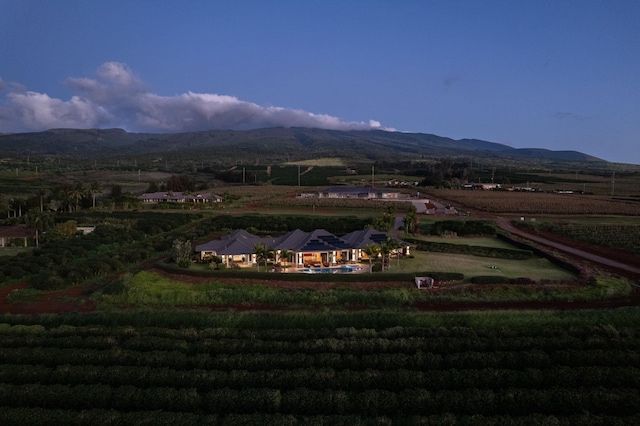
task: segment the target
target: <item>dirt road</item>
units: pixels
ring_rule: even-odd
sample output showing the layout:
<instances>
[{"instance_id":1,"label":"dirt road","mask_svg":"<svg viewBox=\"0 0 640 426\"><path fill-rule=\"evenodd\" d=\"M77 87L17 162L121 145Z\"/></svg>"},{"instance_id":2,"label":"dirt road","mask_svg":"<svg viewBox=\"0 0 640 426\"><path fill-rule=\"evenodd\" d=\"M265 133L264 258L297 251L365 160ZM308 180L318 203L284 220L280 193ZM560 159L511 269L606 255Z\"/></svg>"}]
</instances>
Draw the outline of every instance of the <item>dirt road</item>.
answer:
<instances>
[{"instance_id":1,"label":"dirt road","mask_svg":"<svg viewBox=\"0 0 640 426\"><path fill-rule=\"evenodd\" d=\"M502 217L496 217L496 223L500 228L513 234L561 251L577 257L585 259L626 273L630 273L640 277L640 263L631 263L635 259L628 259L624 262L616 260L614 256L606 257L601 254L596 254L591 251L587 251L576 246L580 244L577 240L574 244L568 239L563 243L557 241L553 241L543 236L537 235L522 231L511 224L510 220ZM600 248L598 252L605 251Z\"/></svg>"}]
</instances>

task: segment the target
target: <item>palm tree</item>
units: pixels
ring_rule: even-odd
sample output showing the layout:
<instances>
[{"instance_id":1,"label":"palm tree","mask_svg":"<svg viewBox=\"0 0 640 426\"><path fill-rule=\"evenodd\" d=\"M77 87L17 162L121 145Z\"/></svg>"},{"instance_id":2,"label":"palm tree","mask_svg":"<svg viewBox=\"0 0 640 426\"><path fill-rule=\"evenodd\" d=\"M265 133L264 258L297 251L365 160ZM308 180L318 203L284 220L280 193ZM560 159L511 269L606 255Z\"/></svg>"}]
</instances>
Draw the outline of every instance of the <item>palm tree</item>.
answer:
<instances>
[{"instance_id":1,"label":"palm tree","mask_svg":"<svg viewBox=\"0 0 640 426\"><path fill-rule=\"evenodd\" d=\"M256 258L258 265L258 272L260 272L260 261L264 261L265 263L265 271L267 267L267 250L268 252L266 245L265 245L261 243L255 243L253 249L255 255L256 253Z\"/></svg>"},{"instance_id":2,"label":"palm tree","mask_svg":"<svg viewBox=\"0 0 640 426\"><path fill-rule=\"evenodd\" d=\"M389 236L387 240L382 242L380 246L380 252L382 255L382 269L384 272L384 268L386 262L388 266L387 260L390 256L391 251L393 250L392 245L392 241L393 241Z\"/></svg>"},{"instance_id":3,"label":"palm tree","mask_svg":"<svg viewBox=\"0 0 640 426\"><path fill-rule=\"evenodd\" d=\"M35 238L36 248L39 248L39 236L41 232L46 230L52 227L54 223L54 218L53 213L49 212L39 211L37 209L33 209L28 212L26 216L25 222L28 228L35 230Z\"/></svg>"},{"instance_id":4,"label":"palm tree","mask_svg":"<svg viewBox=\"0 0 640 426\"><path fill-rule=\"evenodd\" d=\"M380 246L377 245L373 243L370 244L365 246L362 250L368 257L369 258L370 268L370 274L372 271L372 264L373 258L378 256L380 253Z\"/></svg>"},{"instance_id":5,"label":"palm tree","mask_svg":"<svg viewBox=\"0 0 640 426\"><path fill-rule=\"evenodd\" d=\"M44 198L47 194L47 191L43 189L40 189L36 191L36 195L39 197L40 203L40 210L41 212L44 211Z\"/></svg>"},{"instance_id":6,"label":"palm tree","mask_svg":"<svg viewBox=\"0 0 640 426\"><path fill-rule=\"evenodd\" d=\"M79 182L77 182L75 186L67 192L67 195L70 200L75 199L76 206L75 207L75 211L78 211L79 205L79 199L85 196L86 191L83 184Z\"/></svg>"},{"instance_id":7,"label":"palm tree","mask_svg":"<svg viewBox=\"0 0 640 426\"><path fill-rule=\"evenodd\" d=\"M399 252L399 250L402 246L398 241L390 237L389 236L386 242L386 243L389 248L389 264L390 266L391 258L391 252L395 251L396 253L397 261L399 267L400 250Z\"/></svg>"},{"instance_id":8,"label":"palm tree","mask_svg":"<svg viewBox=\"0 0 640 426\"><path fill-rule=\"evenodd\" d=\"M0 195L0 211L5 212L3 211L7 211L7 217L10 217L9 212L10 214L11 207L10 203L4 196Z\"/></svg>"},{"instance_id":9,"label":"palm tree","mask_svg":"<svg viewBox=\"0 0 640 426\"><path fill-rule=\"evenodd\" d=\"M285 260L288 264L289 260L289 259L293 253L292 251L286 249L282 249L284 250L281 250L279 255L280 257L280 259L285 259Z\"/></svg>"},{"instance_id":10,"label":"palm tree","mask_svg":"<svg viewBox=\"0 0 640 426\"><path fill-rule=\"evenodd\" d=\"M408 212L403 220L404 224L404 228L405 234L414 233L416 228L417 222L417 211L416 207L412 205L409 212Z\"/></svg>"},{"instance_id":11,"label":"palm tree","mask_svg":"<svg viewBox=\"0 0 640 426\"><path fill-rule=\"evenodd\" d=\"M96 204L96 194L99 193L103 193L103 190L99 182L92 182L90 186L89 191L91 193L92 197L92 206L95 210Z\"/></svg>"}]
</instances>

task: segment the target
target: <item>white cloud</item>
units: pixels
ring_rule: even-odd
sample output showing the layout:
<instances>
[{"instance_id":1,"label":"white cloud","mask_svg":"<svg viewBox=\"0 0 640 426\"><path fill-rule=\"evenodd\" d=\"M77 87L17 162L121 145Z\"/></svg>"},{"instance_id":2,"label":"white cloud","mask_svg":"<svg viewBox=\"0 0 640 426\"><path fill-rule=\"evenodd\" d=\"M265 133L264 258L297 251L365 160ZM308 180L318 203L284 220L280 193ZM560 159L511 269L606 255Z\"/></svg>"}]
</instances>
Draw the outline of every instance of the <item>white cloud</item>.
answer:
<instances>
[{"instance_id":1,"label":"white cloud","mask_svg":"<svg viewBox=\"0 0 640 426\"><path fill-rule=\"evenodd\" d=\"M266 127L308 127L343 130L362 129L375 129L394 130L382 127L380 122L371 119L368 123L346 121L334 116L274 106L265 107L230 96L206 93L187 92L173 96L160 96L149 91L143 81L125 64L108 61L97 70L97 78L69 78L64 83L77 94L67 101L50 97L46 94L10 89L4 100L0 99L0 131L34 131L60 127L86 128L101 127L121 127L133 131L158 132L173 132L215 129L246 129ZM14 85L5 85L0 78L0 90L4 86L19 88Z\"/></svg>"}]
</instances>

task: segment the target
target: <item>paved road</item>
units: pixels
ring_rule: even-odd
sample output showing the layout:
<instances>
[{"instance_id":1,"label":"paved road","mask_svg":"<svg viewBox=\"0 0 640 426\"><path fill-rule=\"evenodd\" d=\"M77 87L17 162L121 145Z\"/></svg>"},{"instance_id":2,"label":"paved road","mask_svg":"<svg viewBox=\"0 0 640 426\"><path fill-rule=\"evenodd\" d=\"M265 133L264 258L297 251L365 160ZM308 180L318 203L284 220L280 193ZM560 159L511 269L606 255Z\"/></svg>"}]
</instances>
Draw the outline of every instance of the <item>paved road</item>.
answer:
<instances>
[{"instance_id":1,"label":"paved road","mask_svg":"<svg viewBox=\"0 0 640 426\"><path fill-rule=\"evenodd\" d=\"M610 259L587 252L565 245L548 240L539 236L524 232L518 229L512 225L509 219L500 217L496 219L497 225L502 229L514 234L542 244L585 259L620 270L633 273L640 276L640 266L629 265Z\"/></svg>"}]
</instances>

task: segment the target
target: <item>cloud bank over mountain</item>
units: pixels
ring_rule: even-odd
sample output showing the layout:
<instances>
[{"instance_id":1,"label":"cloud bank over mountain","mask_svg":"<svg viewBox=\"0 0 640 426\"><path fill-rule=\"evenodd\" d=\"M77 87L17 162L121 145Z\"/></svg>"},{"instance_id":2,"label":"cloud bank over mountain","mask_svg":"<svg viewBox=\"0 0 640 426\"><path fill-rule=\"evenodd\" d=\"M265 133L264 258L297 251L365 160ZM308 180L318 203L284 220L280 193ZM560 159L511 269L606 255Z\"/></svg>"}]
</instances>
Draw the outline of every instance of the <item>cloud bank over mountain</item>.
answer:
<instances>
[{"instance_id":1,"label":"cloud bank over mountain","mask_svg":"<svg viewBox=\"0 0 640 426\"><path fill-rule=\"evenodd\" d=\"M262 106L230 96L216 94L188 92L172 96L163 96L153 93L147 86L126 64L117 62L106 62L98 69L95 78L68 78L65 83L75 94L68 100L53 98L46 94L26 90L21 85L0 80L0 132L40 131L52 128L98 128L121 127L131 131L154 132L176 132L215 129L248 129L268 127L302 127L344 130L365 130L370 129L393 130L382 126L378 121L371 120L367 123L346 121L334 116L275 106Z\"/></svg>"}]
</instances>

